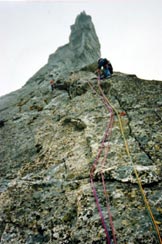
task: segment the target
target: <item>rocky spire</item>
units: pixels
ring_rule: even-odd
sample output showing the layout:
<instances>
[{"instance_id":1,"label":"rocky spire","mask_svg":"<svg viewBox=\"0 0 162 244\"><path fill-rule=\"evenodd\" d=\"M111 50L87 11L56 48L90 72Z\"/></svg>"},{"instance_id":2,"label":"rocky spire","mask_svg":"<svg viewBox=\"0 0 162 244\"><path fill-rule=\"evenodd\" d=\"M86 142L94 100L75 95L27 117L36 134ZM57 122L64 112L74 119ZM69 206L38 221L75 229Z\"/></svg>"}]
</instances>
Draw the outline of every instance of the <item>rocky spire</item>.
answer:
<instances>
[{"instance_id":1,"label":"rocky spire","mask_svg":"<svg viewBox=\"0 0 162 244\"><path fill-rule=\"evenodd\" d=\"M99 40L96 33L95 28L92 22L91 18L92 17L88 15L83 11L76 17L75 24L71 26L71 33L69 39L69 43L57 49L55 53L50 55L48 62L49 67L60 68L63 72L66 71L74 71L79 69L87 65L94 63L100 56L100 45Z\"/></svg>"},{"instance_id":2,"label":"rocky spire","mask_svg":"<svg viewBox=\"0 0 162 244\"><path fill-rule=\"evenodd\" d=\"M95 62L96 60L100 55L100 46L98 38L93 24L91 20L91 17L84 12L81 13L81 14L77 16L76 20L74 25L71 26L71 30L70 41L69 46L70 44L70 49L73 50L76 57L84 63L89 64Z\"/></svg>"},{"instance_id":3,"label":"rocky spire","mask_svg":"<svg viewBox=\"0 0 162 244\"><path fill-rule=\"evenodd\" d=\"M49 75L47 74L54 74L55 78L66 77L68 73L74 72L88 65L92 64L97 61L100 56L100 45L99 40L96 33L94 25L92 22L91 16L87 15L83 10L76 18L75 23L71 27L71 32L69 38L69 43L62 46L57 49L55 53L54 53L49 56L48 63L39 70L34 76L30 78L26 84L35 83L35 80L40 77L44 77Z\"/></svg>"}]
</instances>

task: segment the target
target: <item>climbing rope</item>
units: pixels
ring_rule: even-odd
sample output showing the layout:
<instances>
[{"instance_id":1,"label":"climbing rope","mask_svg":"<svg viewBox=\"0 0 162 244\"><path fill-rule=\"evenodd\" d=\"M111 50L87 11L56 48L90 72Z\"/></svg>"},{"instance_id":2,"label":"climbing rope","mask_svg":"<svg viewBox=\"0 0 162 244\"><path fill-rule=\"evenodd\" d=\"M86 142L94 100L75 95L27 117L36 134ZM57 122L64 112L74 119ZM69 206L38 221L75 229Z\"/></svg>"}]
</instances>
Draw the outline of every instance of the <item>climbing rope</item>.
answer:
<instances>
[{"instance_id":1,"label":"climbing rope","mask_svg":"<svg viewBox=\"0 0 162 244\"><path fill-rule=\"evenodd\" d=\"M152 224L156 232L156 235L158 238L159 243L162 244L162 242L158 226L157 227L156 221L152 212L151 208L147 199L144 191L142 185L140 178L136 169L133 163L131 155L129 150L128 143L125 136L123 127L121 119L117 110L110 102L106 96L105 95L102 89L100 84L100 80L98 78L98 86L103 98L104 102L105 105L114 110L116 114L118 119L121 132L123 138L126 151L126 152L128 156L132 167L134 171L139 188L146 208L149 214L151 221Z\"/></svg>"},{"instance_id":2,"label":"climbing rope","mask_svg":"<svg viewBox=\"0 0 162 244\"><path fill-rule=\"evenodd\" d=\"M128 143L125 137L124 131L121 119L118 112L117 111L113 105L111 104L112 107L116 114L118 118L119 123L122 136L123 137L125 146L126 152L128 156L132 167L136 177L141 194L143 198L143 200L145 204L145 206L148 212L152 223L157 235L159 243L162 244L162 242L158 226L157 227L156 221L152 212L151 208L147 199L143 188L142 185L140 178L136 169L133 163L131 155L129 150ZM107 97L106 99L108 100Z\"/></svg>"},{"instance_id":3,"label":"climbing rope","mask_svg":"<svg viewBox=\"0 0 162 244\"><path fill-rule=\"evenodd\" d=\"M108 244L111 244L111 236L107 226L105 220L99 201L99 199L96 188L95 189L94 178L94 174L96 167L99 162L100 157L102 152L105 147L105 141L110 137L112 129L114 117L113 110L109 104L104 98L105 97L101 96L101 99L103 103L104 103L107 109L110 114L110 120L108 121L104 135L100 145L96 159L95 159L90 172L90 177L92 190L96 203L101 220L106 236L106 240ZM113 243L116 244L115 229L113 224L112 217L110 209L108 193L107 194L106 186L105 182L104 175L103 171L101 169L101 176L104 194L105 196L106 206L108 213L108 215L112 232L113 238ZM103 158L101 162L102 167L104 167L105 162L107 158L108 153L110 146L108 142L108 145L105 151L105 153ZM97 93L96 91L90 83L89 82L90 87Z\"/></svg>"}]
</instances>

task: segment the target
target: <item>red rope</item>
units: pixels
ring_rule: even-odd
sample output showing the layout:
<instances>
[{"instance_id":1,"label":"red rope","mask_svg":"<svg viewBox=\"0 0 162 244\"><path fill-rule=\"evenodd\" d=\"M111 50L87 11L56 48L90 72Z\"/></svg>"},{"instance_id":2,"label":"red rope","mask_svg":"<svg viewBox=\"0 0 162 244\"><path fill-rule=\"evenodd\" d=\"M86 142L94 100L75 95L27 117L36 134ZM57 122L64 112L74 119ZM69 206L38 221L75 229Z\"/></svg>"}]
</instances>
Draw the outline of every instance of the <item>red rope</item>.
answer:
<instances>
[{"instance_id":1,"label":"red rope","mask_svg":"<svg viewBox=\"0 0 162 244\"><path fill-rule=\"evenodd\" d=\"M103 227L106 235L106 239L108 244L111 244L111 239L109 231L105 222L105 220L102 212L97 193L94 182L94 172L98 163L99 163L99 159L103 150L105 146L105 142L111 134L114 118L113 110L105 98L105 96L99 83L99 78L98 80L98 86L101 93L100 97L101 97L102 100L110 114L110 119L107 124L105 132L99 148L98 153L90 171L90 177L92 190L96 203ZM110 224L112 231L114 244L116 244L115 229L113 224L112 217L109 204L108 205L109 200L106 188L106 186L103 171L101 171L101 175L103 188L105 196L106 201L106 205L108 213ZM103 159L101 163L102 163L102 168L105 164L107 157L110 146L108 141L108 146ZM95 89L90 85L93 90L97 93Z\"/></svg>"},{"instance_id":2,"label":"red rope","mask_svg":"<svg viewBox=\"0 0 162 244\"><path fill-rule=\"evenodd\" d=\"M105 196L106 202L108 213L110 224L112 231L114 243L114 244L118 243L116 241L115 233L115 229L113 223L112 217L110 209L110 205L108 204L109 200L106 188L105 179L104 181L104 176L103 172L101 172L102 180L103 187ZM105 96L99 82L99 79L98 81L98 85L102 95L104 99L104 103L110 113L109 131L109 135L111 135L112 131L113 124L114 120L114 115L112 107L110 105L105 98ZM104 160L103 158L102 162L103 167L107 158L110 147L109 142L108 140L108 144L106 152L104 156Z\"/></svg>"}]
</instances>

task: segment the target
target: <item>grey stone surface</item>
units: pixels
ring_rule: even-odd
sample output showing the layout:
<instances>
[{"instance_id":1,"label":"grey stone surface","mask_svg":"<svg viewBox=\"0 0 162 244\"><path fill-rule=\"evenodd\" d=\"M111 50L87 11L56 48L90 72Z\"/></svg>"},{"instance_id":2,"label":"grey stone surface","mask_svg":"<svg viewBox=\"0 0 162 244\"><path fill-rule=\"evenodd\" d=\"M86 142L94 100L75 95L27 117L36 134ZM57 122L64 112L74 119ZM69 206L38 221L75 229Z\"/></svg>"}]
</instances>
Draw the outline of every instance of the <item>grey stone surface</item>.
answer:
<instances>
[{"instance_id":1,"label":"grey stone surface","mask_svg":"<svg viewBox=\"0 0 162 244\"><path fill-rule=\"evenodd\" d=\"M92 64L97 61L100 56L100 44L93 24L90 16L83 12L79 14L76 18L75 23L71 27L71 31L69 39L69 43L65 45L58 48L55 53L54 53L49 56L48 63L43 67L30 79L29 79L28 83L35 83L35 81L40 82L46 77L48 78L49 74L53 74L56 79L65 78L69 73L77 71L86 66Z\"/></svg>"},{"instance_id":2,"label":"grey stone surface","mask_svg":"<svg viewBox=\"0 0 162 244\"><path fill-rule=\"evenodd\" d=\"M87 66L83 68L84 58L73 73L58 74L57 85L53 94L50 90L48 74L38 72L23 88L8 95L0 98L0 117L5 123L0 129L0 244L6 244L27 244L40 243L59 244L72 243L101 244L106 243L105 236L90 185L90 170L99 149L107 124L110 119L110 114L105 107L101 98L98 93L97 79L94 73L95 65L91 65L99 54L92 56L90 47L85 55L91 55L87 62ZM161 146L161 101L162 82L142 80L133 75L115 73L112 77L101 82L101 86L106 96L116 109L119 115L124 112L124 116L121 116L124 131L129 147L133 164L139 175L146 195L160 230L162 234L162 202L161 191L162 187ZM107 225L109 226L109 222L101 180L101 171L104 172L105 180L110 203L113 220L116 231L117 243L137 244L141 243L154 244L159 243L143 201L130 160L126 153L123 139L120 130L117 115L114 111L114 121L110 140L105 143L105 149L109 149L105 164L100 166L105 154L101 154L101 159L95 171L95 183ZM77 44L79 40L75 36L83 22L83 33L87 31L85 26L92 29L93 36L95 33L89 17L82 13L76 20L76 25L71 27L70 44L78 55L82 55L81 47ZM49 62L55 62L55 54L49 58ZM83 34L80 42L87 43ZM61 52L66 47L58 49L61 57ZM88 85L90 84L96 89L97 93ZM55 67L50 72L55 72ZM97 42L95 48L99 48Z\"/></svg>"}]
</instances>

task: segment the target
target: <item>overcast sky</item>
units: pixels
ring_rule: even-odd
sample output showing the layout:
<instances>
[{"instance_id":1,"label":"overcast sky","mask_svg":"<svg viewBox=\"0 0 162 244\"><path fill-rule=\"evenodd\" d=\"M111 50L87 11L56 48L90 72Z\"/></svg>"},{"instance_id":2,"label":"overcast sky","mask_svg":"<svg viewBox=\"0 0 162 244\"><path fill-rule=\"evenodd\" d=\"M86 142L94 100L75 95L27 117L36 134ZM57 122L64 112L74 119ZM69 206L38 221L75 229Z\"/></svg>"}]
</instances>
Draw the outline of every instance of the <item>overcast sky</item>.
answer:
<instances>
[{"instance_id":1,"label":"overcast sky","mask_svg":"<svg viewBox=\"0 0 162 244\"><path fill-rule=\"evenodd\" d=\"M119 71L124 73L135 74L140 78L162 80L162 0L82 0L75 0L71 1L67 0L53 1L55 0L45 1L0 1L0 96L22 87L31 76L47 63L48 57L51 53L54 53L57 48L69 42L70 29L70 25L74 24L76 16L84 10L87 14L91 15L98 36L100 41L102 57L108 58L112 63L115 71Z\"/></svg>"}]
</instances>

